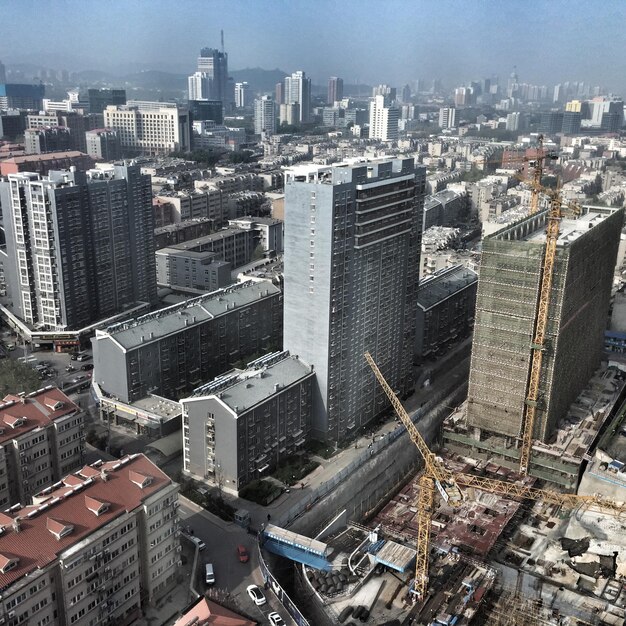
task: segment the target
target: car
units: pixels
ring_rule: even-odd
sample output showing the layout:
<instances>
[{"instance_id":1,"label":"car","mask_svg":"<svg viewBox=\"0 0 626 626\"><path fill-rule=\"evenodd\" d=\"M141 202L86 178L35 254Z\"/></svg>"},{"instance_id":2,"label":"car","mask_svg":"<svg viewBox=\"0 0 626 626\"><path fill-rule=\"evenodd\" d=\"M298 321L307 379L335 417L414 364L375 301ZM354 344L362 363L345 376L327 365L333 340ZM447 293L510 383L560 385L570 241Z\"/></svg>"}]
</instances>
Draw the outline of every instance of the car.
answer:
<instances>
[{"instance_id":1,"label":"car","mask_svg":"<svg viewBox=\"0 0 626 626\"><path fill-rule=\"evenodd\" d=\"M79 361L83 361L87 360L91 358L91 355L87 353L82 353L77 356L77 360Z\"/></svg>"},{"instance_id":2,"label":"car","mask_svg":"<svg viewBox=\"0 0 626 626\"><path fill-rule=\"evenodd\" d=\"M88 363L81 366L81 370L85 371L92 370L94 369L94 365L92 363Z\"/></svg>"},{"instance_id":3,"label":"car","mask_svg":"<svg viewBox=\"0 0 626 626\"><path fill-rule=\"evenodd\" d=\"M264 605L267 601L263 593L260 588L256 585L251 585L246 588L247 592L252 601L258 606Z\"/></svg>"},{"instance_id":4,"label":"car","mask_svg":"<svg viewBox=\"0 0 626 626\"><path fill-rule=\"evenodd\" d=\"M74 366L70 365L69 365L65 367L65 371L67 372L71 372L76 371L76 368Z\"/></svg>"},{"instance_id":5,"label":"car","mask_svg":"<svg viewBox=\"0 0 626 626\"><path fill-rule=\"evenodd\" d=\"M201 539L195 536L190 536L189 538L197 547L199 551L203 551L205 549L206 545Z\"/></svg>"},{"instance_id":6,"label":"car","mask_svg":"<svg viewBox=\"0 0 626 626\"><path fill-rule=\"evenodd\" d=\"M71 353L70 358L73 361L78 360L79 353Z\"/></svg>"},{"instance_id":7,"label":"car","mask_svg":"<svg viewBox=\"0 0 626 626\"><path fill-rule=\"evenodd\" d=\"M77 376L70 381L74 384L75 384L80 382L86 378L86 376L84 375L79 375Z\"/></svg>"},{"instance_id":8,"label":"car","mask_svg":"<svg viewBox=\"0 0 626 626\"><path fill-rule=\"evenodd\" d=\"M243 545L238 545L237 548L237 554L238 558L241 563L246 563L249 559L249 555L246 549Z\"/></svg>"},{"instance_id":9,"label":"car","mask_svg":"<svg viewBox=\"0 0 626 626\"><path fill-rule=\"evenodd\" d=\"M271 626L286 626L285 622L281 616L276 612L273 612L268 614L268 616L269 622Z\"/></svg>"}]
</instances>

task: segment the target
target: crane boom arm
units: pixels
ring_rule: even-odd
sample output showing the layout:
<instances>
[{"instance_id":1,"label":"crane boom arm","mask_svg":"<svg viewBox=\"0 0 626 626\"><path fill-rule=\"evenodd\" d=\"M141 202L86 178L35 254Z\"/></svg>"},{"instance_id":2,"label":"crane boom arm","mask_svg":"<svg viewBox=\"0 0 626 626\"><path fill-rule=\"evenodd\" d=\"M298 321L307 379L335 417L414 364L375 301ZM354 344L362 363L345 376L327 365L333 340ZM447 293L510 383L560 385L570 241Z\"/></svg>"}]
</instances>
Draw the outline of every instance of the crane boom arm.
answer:
<instances>
[{"instance_id":1,"label":"crane boom arm","mask_svg":"<svg viewBox=\"0 0 626 626\"><path fill-rule=\"evenodd\" d=\"M396 413L401 420L409 434L410 438L418 449L425 463L427 471L433 478L441 483L450 481L451 474L436 457L430 450L427 444L394 392L389 385L380 371L370 353L366 351L365 356L367 361L374 373L379 383L385 392Z\"/></svg>"},{"instance_id":2,"label":"crane boom arm","mask_svg":"<svg viewBox=\"0 0 626 626\"><path fill-rule=\"evenodd\" d=\"M597 496L591 496L561 493L514 483L467 474L459 473L454 475L458 484L464 487L478 489L507 497L514 497L539 501L562 506L572 509L582 505L609 512L618 515L626 513L626 504L604 499Z\"/></svg>"}]
</instances>

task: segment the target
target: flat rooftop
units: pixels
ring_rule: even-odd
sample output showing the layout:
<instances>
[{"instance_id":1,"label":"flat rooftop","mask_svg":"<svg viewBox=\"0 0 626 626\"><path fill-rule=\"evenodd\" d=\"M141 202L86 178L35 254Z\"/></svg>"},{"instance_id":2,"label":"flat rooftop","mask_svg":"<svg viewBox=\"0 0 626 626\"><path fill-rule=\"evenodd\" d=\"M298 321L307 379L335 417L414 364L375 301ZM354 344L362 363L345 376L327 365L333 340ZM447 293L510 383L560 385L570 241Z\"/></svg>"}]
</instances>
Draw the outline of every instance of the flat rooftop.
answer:
<instances>
[{"instance_id":1,"label":"flat rooftop","mask_svg":"<svg viewBox=\"0 0 626 626\"><path fill-rule=\"evenodd\" d=\"M278 296L281 292L279 288L266 281L259 283L248 281L222 289L161 309L138 318L109 327L105 330L96 332L96 341L106 338L112 339L126 350L135 348L142 344L152 342L190 327L201 324L239 308L250 305L264 298Z\"/></svg>"},{"instance_id":2,"label":"flat rooftop","mask_svg":"<svg viewBox=\"0 0 626 626\"><path fill-rule=\"evenodd\" d=\"M424 310L428 310L452 295L462 290L478 281L478 275L472 270L461 265L456 265L452 267L440 270L420 281L418 288L418 306Z\"/></svg>"},{"instance_id":3,"label":"flat rooftop","mask_svg":"<svg viewBox=\"0 0 626 626\"><path fill-rule=\"evenodd\" d=\"M172 247L179 250L192 250L196 248L212 242L219 241L228 237L234 237L240 234L246 234L251 232L247 230L238 228L225 228L214 233L176 244Z\"/></svg>"},{"instance_id":4,"label":"flat rooftop","mask_svg":"<svg viewBox=\"0 0 626 626\"><path fill-rule=\"evenodd\" d=\"M205 397L209 395L217 395L221 401L235 411L240 413L257 405L273 395L313 374L312 370L295 356L290 356L288 351L273 353L249 363L247 369L232 372L219 377L213 381L194 390L191 398Z\"/></svg>"},{"instance_id":5,"label":"flat rooftop","mask_svg":"<svg viewBox=\"0 0 626 626\"><path fill-rule=\"evenodd\" d=\"M576 219L571 219L565 218L560 221L559 234L557 245L566 246L579 238L597 224L603 222L608 216L593 212L589 212ZM545 243L546 238L546 234L543 228L530 234L524 241L536 243Z\"/></svg>"}]
</instances>

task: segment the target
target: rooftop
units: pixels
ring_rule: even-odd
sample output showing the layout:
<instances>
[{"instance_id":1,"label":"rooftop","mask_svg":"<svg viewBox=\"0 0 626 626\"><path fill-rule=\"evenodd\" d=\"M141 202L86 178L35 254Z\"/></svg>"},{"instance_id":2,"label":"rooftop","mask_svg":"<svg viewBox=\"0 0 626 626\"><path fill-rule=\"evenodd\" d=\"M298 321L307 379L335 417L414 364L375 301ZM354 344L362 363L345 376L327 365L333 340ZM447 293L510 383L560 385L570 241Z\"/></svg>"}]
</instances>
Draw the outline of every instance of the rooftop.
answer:
<instances>
[{"instance_id":1,"label":"rooftop","mask_svg":"<svg viewBox=\"0 0 626 626\"><path fill-rule=\"evenodd\" d=\"M42 154L31 154L20 156L11 157L3 160L3 162L19 164L33 162L84 157L88 157L88 155L79 151L64 151L60 152L54 152Z\"/></svg>"},{"instance_id":2,"label":"rooftop","mask_svg":"<svg viewBox=\"0 0 626 626\"><path fill-rule=\"evenodd\" d=\"M119 460L104 463L100 461L82 469L36 495L32 506L15 505L0 515L0 555L7 564L14 563L9 569L0 562L0 588L5 588L31 572L42 568L56 560L59 554L81 541L122 514L134 510L147 498L172 482L164 473L143 455L131 455Z\"/></svg>"},{"instance_id":3,"label":"rooftop","mask_svg":"<svg viewBox=\"0 0 626 626\"><path fill-rule=\"evenodd\" d=\"M181 250L189 250L214 241L218 241L227 237L235 236L242 233L248 233L249 231L237 228L225 228L214 233L179 243L172 247Z\"/></svg>"},{"instance_id":4,"label":"rooftop","mask_svg":"<svg viewBox=\"0 0 626 626\"><path fill-rule=\"evenodd\" d=\"M203 597L173 624L173 626L255 626L256 622L247 619L239 615L204 597Z\"/></svg>"},{"instance_id":5,"label":"rooftop","mask_svg":"<svg viewBox=\"0 0 626 626\"><path fill-rule=\"evenodd\" d=\"M299 360L297 356L290 356L288 351L271 353L247 364L246 370L237 370L214 379L213 381L194 390L191 398L205 397L211 395L215 395L226 405L236 412L240 413L257 405L273 395L286 388L313 374L312 369Z\"/></svg>"},{"instance_id":6,"label":"rooftop","mask_svg":"<svg viewBox=\"0 0 626 626\"><path fill-rule=\"evenodd\" d=\"M62 391L55 387L49 386L24 396L12 395L6 396L0 406L0 445L32 430L45 427L53 423L57 419L80 412L80 408L69 399Z\"/></svg>"},{"instance_id":7,"label":"rooftop","mask_svg":"<svg viewBox=\"0 0 626 626\"><path fill-rule=\"evenodd\" d=\"M241 307L249 305L264 298L279 295L281 290L269 282L257 283L248 281L209 293L156 311L135 319L117 324L102 331L96 331L96 341L106 338L111 338L126 350L135 348L142 344L157 340L195 325L200 324Z\"/></svg>"},{"instance_id":8,"label":"rooftop","mask_svg":"<svg viewBox=\"0 0 626 626\"><path fill-rule=\"evenodd\" d=\"M475 272L461 265L455 265L455 266L437 271L432 275L420 281L418 289L418 306L425 310L429 309L452 295L468 286L477 282L478 276Z\"/></svg>"}]
</instances>

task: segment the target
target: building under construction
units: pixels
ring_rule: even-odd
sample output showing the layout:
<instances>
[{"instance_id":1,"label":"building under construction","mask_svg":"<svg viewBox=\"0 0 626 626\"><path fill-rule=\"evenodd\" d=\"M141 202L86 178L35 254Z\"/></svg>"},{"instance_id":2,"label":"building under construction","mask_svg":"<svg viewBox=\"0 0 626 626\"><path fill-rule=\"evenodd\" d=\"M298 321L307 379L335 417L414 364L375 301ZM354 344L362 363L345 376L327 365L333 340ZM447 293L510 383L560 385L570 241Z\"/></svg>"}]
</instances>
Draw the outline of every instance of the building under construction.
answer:
<instances>
[{"instance_id":1,"label":"building under construction","mask_svg":"<svg viewBox=\"0 0 626 626\"><path fill-rule=\"evenodd\" d=\"M467 425L474 438L479 439L484 431L514 439L520 437L529 374L534 323L537 315L544 249L547 211L542 211L505 227L484 239L481 259L467 408ZM534 430L534 438L548 443L571 404L594 373L600 361L614 270L623 218L623 209L584 208L578 219L561 219L550 298L549 311Z\"/></svg>"}]
</instances>

